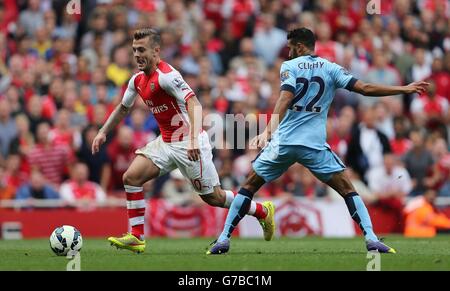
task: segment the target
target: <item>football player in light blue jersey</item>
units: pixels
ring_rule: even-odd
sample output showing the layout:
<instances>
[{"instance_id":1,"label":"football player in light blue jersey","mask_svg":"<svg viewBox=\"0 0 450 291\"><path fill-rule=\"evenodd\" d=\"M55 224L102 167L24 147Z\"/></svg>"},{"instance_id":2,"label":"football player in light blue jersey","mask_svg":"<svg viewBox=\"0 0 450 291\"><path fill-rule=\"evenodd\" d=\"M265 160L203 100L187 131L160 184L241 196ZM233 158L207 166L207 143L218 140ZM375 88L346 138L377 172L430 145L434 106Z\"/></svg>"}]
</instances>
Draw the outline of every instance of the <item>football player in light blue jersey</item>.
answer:
<instances>
[{"instance_id":1,"label":"football player in light blue jersey","mask_svg":"<svg viewBox=\"0 0 450 291\"><path fill-rule=\"evenodd\" d=\"M340 66L325 59L313 55L315 43L315 36L311 30L304 28L298 28L289 32L287 36L290 60L283 63L280 70L281 86L281 92L272 116L278 116L279 118L272 118L265 131L250 143L263 149L253 162L253 168L246 181L233 201L228 214L223 231L207 253L212 254L222 254L228 252L230 245L230 236L240 220L244 217L255 192L265 183L276 179L288 169L293 163L299 163L306 167L319 179L338 192L344 199L352 218L359 226L364 234L367 250L385 253L395 253L394 249L382 243L374 233L370 217L366 207L349 180L344 173L345 166L338 156L332 152L326 141L326 128L327 114L337 88L344 88L368 96L386 96L399 94L422 93L429 84L425 82L415 82L405 86L388 86L368 83L358 80ZM274 220L266 222L272 230L272 237L275 230ZM273 207L269 211L274 212Z\"/></svg>"}]
</instances>

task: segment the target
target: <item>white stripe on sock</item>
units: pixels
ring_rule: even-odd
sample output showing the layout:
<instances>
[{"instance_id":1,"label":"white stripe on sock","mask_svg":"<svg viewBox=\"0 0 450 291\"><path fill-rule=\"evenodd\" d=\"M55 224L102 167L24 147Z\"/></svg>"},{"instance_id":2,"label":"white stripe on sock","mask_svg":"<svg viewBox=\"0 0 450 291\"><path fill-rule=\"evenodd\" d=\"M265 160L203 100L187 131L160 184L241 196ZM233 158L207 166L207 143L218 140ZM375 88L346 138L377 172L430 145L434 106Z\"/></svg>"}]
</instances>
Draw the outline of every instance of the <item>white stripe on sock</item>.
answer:
<instances>
[{"instance_id":1,"label":"white stripe on sock","mask_svg":"<svg viewBox=\"0 0 450 291\"><path fill-rule=\"evenodd\" d=\"M228 190L224 190L225 192L225 196L226 200L225 198L224 208L229 208L231 204L234 199L234 194L233 192Z\"/></svg>"},{"instance_id":2,"label":"white stripe on sock","mask_svg":"<svg viewBox=\"0 0 450 291\"><path fill-rule=\"evenodd\" d=\"M143 187L132 186L128 185L124 185L125 191L128 193L134 193L141 192L143 191Z\"/></svg>"},{"instance_id":3,"label":"white stripe on sock","mask_svg":"<svg viewBox=\"0 0 450 291\"><path fill-rule=\"evenodd\" d=\"M144 216L139 216L137 217L129 218L129 222L130 226L134 226L144 224Z\"/></svg>"},{"instance_id":4,"label":"white stripe on sock","mask_svg":"<svg viewBox=\"0 0 450 291\"><path fill-rule=\"evenodd\" d=\"M254 215L256 211L256 203L255 201L251 201L250 207L248 213L250 215Z\"/></svg>"},{"instance_id":5,"label":"white stripe on sock","mask_svg":"<svg viewBox=\"0 0 450 291\"><path fill-rule=\"evenodd\" d=\"M146 206L145 200L134 200L130 201L126 201L127 207L127 209L134 209L145 208Z\"/></svg>"}]
</instances>

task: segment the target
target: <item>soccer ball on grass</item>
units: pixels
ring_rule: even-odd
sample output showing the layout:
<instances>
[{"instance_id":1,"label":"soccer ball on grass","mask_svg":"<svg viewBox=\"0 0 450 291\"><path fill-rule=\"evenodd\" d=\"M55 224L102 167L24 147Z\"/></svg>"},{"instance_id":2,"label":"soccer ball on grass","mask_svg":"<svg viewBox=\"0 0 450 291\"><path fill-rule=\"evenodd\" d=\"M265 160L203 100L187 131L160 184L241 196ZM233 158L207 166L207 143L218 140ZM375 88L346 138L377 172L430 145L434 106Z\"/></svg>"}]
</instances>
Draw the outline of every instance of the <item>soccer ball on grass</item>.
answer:
<instances>
[{"instance_id":1,"label":"soccer ball on grass","mask_svg":"<svg viewBox=\"0 0 450 291\"><path fill-rule=\"evenodd\" d=\"M81 250L83 242L81 234L75 227L67 225L62 225L64 226L57 227L52 233L50 237L50 246L52 250L56 255L61 256L66 256L71 250L71 253L75 254Z\"/></svg>"}]
</instances>

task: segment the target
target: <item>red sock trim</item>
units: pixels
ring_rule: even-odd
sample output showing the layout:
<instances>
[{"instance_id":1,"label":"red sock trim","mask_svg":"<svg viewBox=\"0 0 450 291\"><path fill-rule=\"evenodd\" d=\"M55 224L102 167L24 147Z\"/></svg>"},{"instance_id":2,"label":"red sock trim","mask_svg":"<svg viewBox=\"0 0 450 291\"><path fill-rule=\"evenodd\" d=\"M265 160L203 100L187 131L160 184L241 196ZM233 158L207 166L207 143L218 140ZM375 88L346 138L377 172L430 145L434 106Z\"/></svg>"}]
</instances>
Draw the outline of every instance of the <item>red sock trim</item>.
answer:
<instances>
[{"instance_id":1,"label":"red sock trim","mask_svg":"<svg viewBox=\"0 0 450 291\"><path fill-rule=\"evenodd\" d=\"M144 194L143 192L129 193L127 191L126 196L127 201L133 201L140 200L144 199Z\"/></svg>"},{"instance_id":2,"label":"red sock trim","mask_svg":"<svg viewBox=\"0 0 450 291\"><path fill-rule=\"evenodd\" d=\"M256 208L254 216L258 219L264 219L267 215L267 213L265 213L263 205L260 203L256 203Z\"/></svg>"},{"instance_id":3,"label":"red sock trim","mask_svg":"<svg viewBox=\"0 0 450 291\"><path fill-rule=\"evenodd\" d=\"M128 216L128 218L132 218L142 216L146 215L145 214L145 208L140 208L136 209L129 209L127 210Z\"/></svg>"},{"instance_id":4,"label":"red sock trim","mask_svg":"<svg viewBox=\"0 0 450 291\"><path fill-rule=\"evenodd\" d=\"M140 225L131 226L131 234L133 235L140 240L141 240L144 235L144 224L138 224ZM135 209L127 209L127 214L129 219L131 218L143 216L145 215L145 208L139 208ZM139 192L131 193L126 192L126 197L127 201L132 201L143 200L144 198L144 194L143 192Z\"/></svg>"},{"instance_id":5,"label":"red sock trim","mask_svg":"<svg viewBox=\"0 0 450 291\"><path fill-rule=\"evenodd\" d=\"M131 233L133 235L140 240L141 240L144 235L144 224L142 224L138 225L132 226Z\"/></svg>"}]
</instances>

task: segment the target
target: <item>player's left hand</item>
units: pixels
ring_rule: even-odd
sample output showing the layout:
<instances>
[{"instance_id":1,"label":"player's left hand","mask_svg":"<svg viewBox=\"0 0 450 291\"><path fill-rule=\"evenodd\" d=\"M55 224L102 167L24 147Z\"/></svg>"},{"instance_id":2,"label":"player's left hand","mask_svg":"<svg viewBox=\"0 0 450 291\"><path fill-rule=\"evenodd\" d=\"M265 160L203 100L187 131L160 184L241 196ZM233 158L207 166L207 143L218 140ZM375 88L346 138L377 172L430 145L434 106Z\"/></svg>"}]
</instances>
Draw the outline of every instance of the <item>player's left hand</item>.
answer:
<instances>
[{"instance_id":1,"label":"player's left hand","mask_svg":"<svg viewBox=\"0 0 450 291\"><path fill-rule=\"evenodd\" d=\"M251 140L250 142L250 146L253 147L260 149L264 148L270 140L270 138L266 132L264 131L262 134L258 135Z\"/></svg>"},{"instance_id":2,"label":"player's left hand","mask_svg":"<svg viewBox=\"0 0 450 291\"><path fill-rule=\"evenodd\" d=\"M191 161L196 161L200 159L200 150L198 146L198 142L195 140L191 140L189 143L188 149L187 151L188 159Z\"/></svg>"},{"instance_id":3,"label":"player's left hand","mask_svg":"<svg viewBox=\"0 0 450 291\"><path fill-rule=\"evenodd\" d=\"M408 94L415 93L421 94L425 92L430 83L423 81L419 81L417 82L413 82L406 86L406 92L404 92Z\"/></svg>"}]
</instances>

